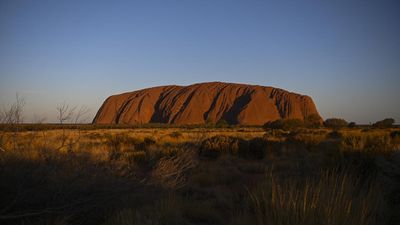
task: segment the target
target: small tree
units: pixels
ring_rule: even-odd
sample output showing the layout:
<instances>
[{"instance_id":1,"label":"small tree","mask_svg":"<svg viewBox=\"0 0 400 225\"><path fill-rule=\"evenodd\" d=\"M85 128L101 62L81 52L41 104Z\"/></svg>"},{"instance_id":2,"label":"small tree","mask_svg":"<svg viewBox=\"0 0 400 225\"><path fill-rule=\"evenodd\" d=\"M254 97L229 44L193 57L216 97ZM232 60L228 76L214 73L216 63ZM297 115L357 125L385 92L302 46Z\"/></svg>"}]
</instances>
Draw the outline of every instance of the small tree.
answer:
<instances>
[{"instance_id":1,"label":"small tree","mask_svg":"<svg viewBox=\"0 0 400 225\"><path fill-rule=\"evenodd\" d=\"M346 127L348 124L346 120L339 118L330 118L326 120L325 119L324 126L329 128L338 129Z\"/></svg>"},{"instance_id":2,"label":"small tree","mask_svg":"<svg viewBox=\"0 0 400 225\"><path fill-rule=\"evenodd\" d=\"M354 122L350 122L348 125L349 128L354 128L358 125Z\"/></svg>"},{"instance_id":3,"label":"small tree","mask_svg":"<svg viewBox=\"0 0 400 225\"><path fill-rule=\"evenodd\" d=\"M18 146L18 142L17 144L18 139L17 134L20 130L20 126L23 122L23 110L25 103L25 102L24 98L19 97L18 92L16 95L16 100L9 108L4 110L1 114L1 123L7 124L4 127L5 130L9 129L13 131L13 145L14 151ZM0 141L2 142L4 138L5 132L3 132L0 137ZM0 147L1 150L5 150L3 149Z\"/></svg>"},{"instance_id":4,"label":"small tree","mask_svg":"<svg viewBox=\"0 0 400 225\"><path fill-rule=\"evenodd\" d=\"M68 121L72 120L73 117L75 112L76 107L71 107L64 102L64 103L60 105L56 108L57 112L57 118L60 124L63 124Z\"/></svg>"},{"instance_id":5,"label":"small tree","mask_svg":"<svg viewBox=\"0 0 400 225\"><path fill-rule=\"evenodd\" d=\"M85 116L90 112L90 109L86 107L88 106L82 105L76 113L75 115L74 122L76 124L84 123L89 119Z\"/></svg>"},{"instance_id":6,"label":"small tree","mask_svg":"<svg viewBox=\"0 0 400 225\"><path fill-rule=\"evenodd\" d=\"M62 124L69 123L73 123L76 125L83 122L83 121L87 119L85 118L86 114L90 111L86 106L82 106L79 108L76 106L71 107L67 104L64 101L64 103L56 107L57 113L57 118L59 122L59 124L64 125ZM63 126L62 126L62 130L61 143L59 148L57 149L60 149L64 147L68 138L65 127ZM78 129L78 136L76 141L75 142L71 139L70 138L69 145L72 149L72 145L80 140L81 135L81 131L82 130Z\"/></svg>"},{"instance_id":7,"label":"small tree","mask_svg":"<svg viewBox=\"0 0 400 225\"><path fill-rule=\"evenodd\" d=\"M317 128L321 126L322 122L322 121L321 117L317 114L310 114L312 115L308 115L304 120L304 124L306 127L313 128Z\"/></svg>"},{"instance_id":8,"label":"small tree","mask_svg":"<svg viewBox=\"0 0 400 225\"><path fill-rule=\"evenodd\" d=\"M23 108L25 104L25 100L22 98L17 94L16 95L16 99L15 103L12 104L9 109L5 110L4 111L2 114L3 114L2 118L3 116L2 123L3 122L12 126L15 126L15 130L19 131L18 130L19 126L17 126L23 122Z\"/></svg>"},{"instance_id":9,"label":"small tree","mask_svg":"<svg viewBox=\"0 0 400 225\"><path fill-rule=\"evenodd\" d=\"M388 128L392 127L395 122L396 121L392 118L386 118L386 119L379 121L375 122L373 125L373 127L380 128Z\"/></svg>"}]
</instances>

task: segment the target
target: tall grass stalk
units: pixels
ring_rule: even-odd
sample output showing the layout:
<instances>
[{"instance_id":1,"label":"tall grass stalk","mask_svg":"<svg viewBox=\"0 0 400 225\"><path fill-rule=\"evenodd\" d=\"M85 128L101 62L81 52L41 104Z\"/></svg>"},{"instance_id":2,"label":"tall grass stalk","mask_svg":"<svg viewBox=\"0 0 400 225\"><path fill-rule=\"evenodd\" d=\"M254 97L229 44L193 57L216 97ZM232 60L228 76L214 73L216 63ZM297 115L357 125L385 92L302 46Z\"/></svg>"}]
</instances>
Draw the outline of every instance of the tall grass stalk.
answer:
<instances>
[{"instance_id":1,"label":"tall grass stalk","mask_svg":"<svg viewBox=\"0 0 400 225\"><path fill-rule=\"evenodd\" d=\"M259 225L271 224L272 225L288 225L297 224L320 225L326 224L331 225L352 225L356 224L371 225L377 224L377 213L381 203L376 187L372 182L362 183L351 174L351 172L334 170L323 172L318 177L310 177L298 180L277 178L271 173L267 175L268 182L255 191L249 191L250 201L250 208L253 212Z\"/></svg>"}]
</instances>

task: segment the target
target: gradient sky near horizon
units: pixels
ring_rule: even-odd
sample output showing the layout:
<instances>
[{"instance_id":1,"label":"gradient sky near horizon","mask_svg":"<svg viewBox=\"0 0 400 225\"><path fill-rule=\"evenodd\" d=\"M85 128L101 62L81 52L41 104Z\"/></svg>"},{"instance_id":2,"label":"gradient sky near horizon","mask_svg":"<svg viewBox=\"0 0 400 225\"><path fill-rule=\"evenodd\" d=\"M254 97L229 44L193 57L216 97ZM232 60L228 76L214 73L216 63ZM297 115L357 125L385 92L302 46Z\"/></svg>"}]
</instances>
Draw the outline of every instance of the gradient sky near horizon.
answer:
<instances>
[{"instance_id":1,"label":"gradient sky near horizon","mask_svg":"<svg viewBox=\"0 0 400 225\"><path fill-rule=\"evenodd\" d=\"M127 1L43 0L0 0L0 108L7 107L14 101L16 92L25 99L25 122L33 121L34 116L46 117L48 122L54 122L56 117L56 106L65 102L71 105L86 105L91 109L90 120L107 96L114 94L154 86L171 84L186 85L199 82L216 81L254 84L277 87L311 96L323 118L337 117L360 123L368 123L388 117L400 122L400 2L396 0L337 0L333 1L317 0L275 0L271 1L253 0L160 0Z\"/></svg>"}]
</instances>

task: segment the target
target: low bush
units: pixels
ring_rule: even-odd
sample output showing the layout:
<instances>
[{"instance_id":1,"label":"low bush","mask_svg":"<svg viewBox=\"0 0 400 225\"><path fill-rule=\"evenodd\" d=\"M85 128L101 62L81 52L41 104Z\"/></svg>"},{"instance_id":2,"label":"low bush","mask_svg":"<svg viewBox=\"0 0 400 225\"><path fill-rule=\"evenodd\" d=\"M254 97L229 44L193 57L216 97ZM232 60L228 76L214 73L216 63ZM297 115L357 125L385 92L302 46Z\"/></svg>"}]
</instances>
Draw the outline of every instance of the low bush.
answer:
<instances>
[{"instance_id":1,"label":"low bush","mask_svg":"<svg viewBox=\"0 0 400 225\"><path fill-rule=\"evenodd\" d=\"M338 129L346 127L348 125L347 121L343 120L345 119L335 118L331 118L326 120L325 119L324 126L329 128Z\"/></svg>"},{"instance_id":2,"label":"low bush","mask_svg":"<svg viewBox=\"0 0 400 225\"><path fill-rule=\"evenodd\" d=\"M312 128L319 128L322 124L322 118L317 114L310 114L312 115L308 115L304 120L304 123L305 127Z\"/></svg>"},{"instance_id":3,"label":"low bush","mask_svg":"<svg viewBox=\"0 0 400 225\"><path fill-rule=\"evenodd\" d=\"M400 131L393 131L390 133L390 137L393 139L400 138Z\"/></svg>"},{"instance_id":4,"label":"low bush","mask_svg":"<svg viewBox=\"0 0 400 225\"><path fill-rule=\"evenodd\" d=\"M348 125L349 128L354 128L358 125L354 122L350 122Z\"/></svg>"},{"instance_id":5,"label":"low bush","mask_svg":"<svg viewBox=\"0 0 400 225\"><path fill-rule=\"evenodd\" d=\"M291 130L299 128L304 127L304 123L302 120L298 119L281 119L265 123L263 126L264 130L273 129Z\"/></svg>"},{"instance_id":6,"label":"low bush","mask_svg":"<svg viewBox=\"0 0 400 225\"><path fill-rule=\"evenodd\" d=\"M327 138L335 139L339 139L343 137L343 134L340 132L336 130L332 131L327 134Z\"/></svg>"},{"instance_id":7,"label":"low bush","mask_svg":"<svg viewBox=\"0 0 400 225\"><path fill-rule=\"evenodd\" d=\"M236 154L239 150L239 139L226 136L218 135L220 136L215 136L207 139L202 142L200 146L199 155L203 157L215 159L219 157L220 155L230 153Z\"/></svg>"},{"instance_id":8,"label":"low bush","mask_svg":"<svg viewBox=\"0 0 400 225\"><path fill-rule=\"evenodd\" d=\"M224 154L238 155L240 157L254 159L261 159L265 157L267 143L266 139L262 138L256 138L248 140L233 137L223 136L216 136L205 140L201 143L199 155L203 157L215 159Z\"/></svg>"},{"instance_id":9,"label":"low bush","mask_svg":"<svg viewBox=\"0 0 400 225\"><path fill-rule=\"evenodd\" d=\"M393 127L393 125L395 122L395 120L391 118L386 118L386 119L379 121L375 122L372 126L376 128L389 128Z\"/></svg>"}]
</instances>

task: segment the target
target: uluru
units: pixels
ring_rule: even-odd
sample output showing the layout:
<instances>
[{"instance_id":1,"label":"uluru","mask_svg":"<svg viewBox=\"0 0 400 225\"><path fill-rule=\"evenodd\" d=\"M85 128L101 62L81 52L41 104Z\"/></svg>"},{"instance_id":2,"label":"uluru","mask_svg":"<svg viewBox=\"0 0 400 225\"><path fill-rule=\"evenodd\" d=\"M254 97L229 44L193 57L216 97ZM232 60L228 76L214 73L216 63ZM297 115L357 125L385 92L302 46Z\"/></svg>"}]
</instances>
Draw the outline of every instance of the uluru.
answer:
<instances>
[{"instance_id":1,"label":"uluru","mask_svg":"<svg viewBox=\"0 0 400 225\"><path fill-rule=\"evenodd\" d=\"M153 123L180 124L203 124L209 122L217 122L221 120L226 120L229 124L248 125L261 125L267 122L280 119L293 118L304 120L307 116L314 114L320 116L311 97L272 87L255 85L217 82L209 82L207 83L200 83L187 86L178 86L174 85L154 87L110 96L104 102L98 111L93 121L94 124L127 124L131 125Z\"/></svg>"}]
</instances>

